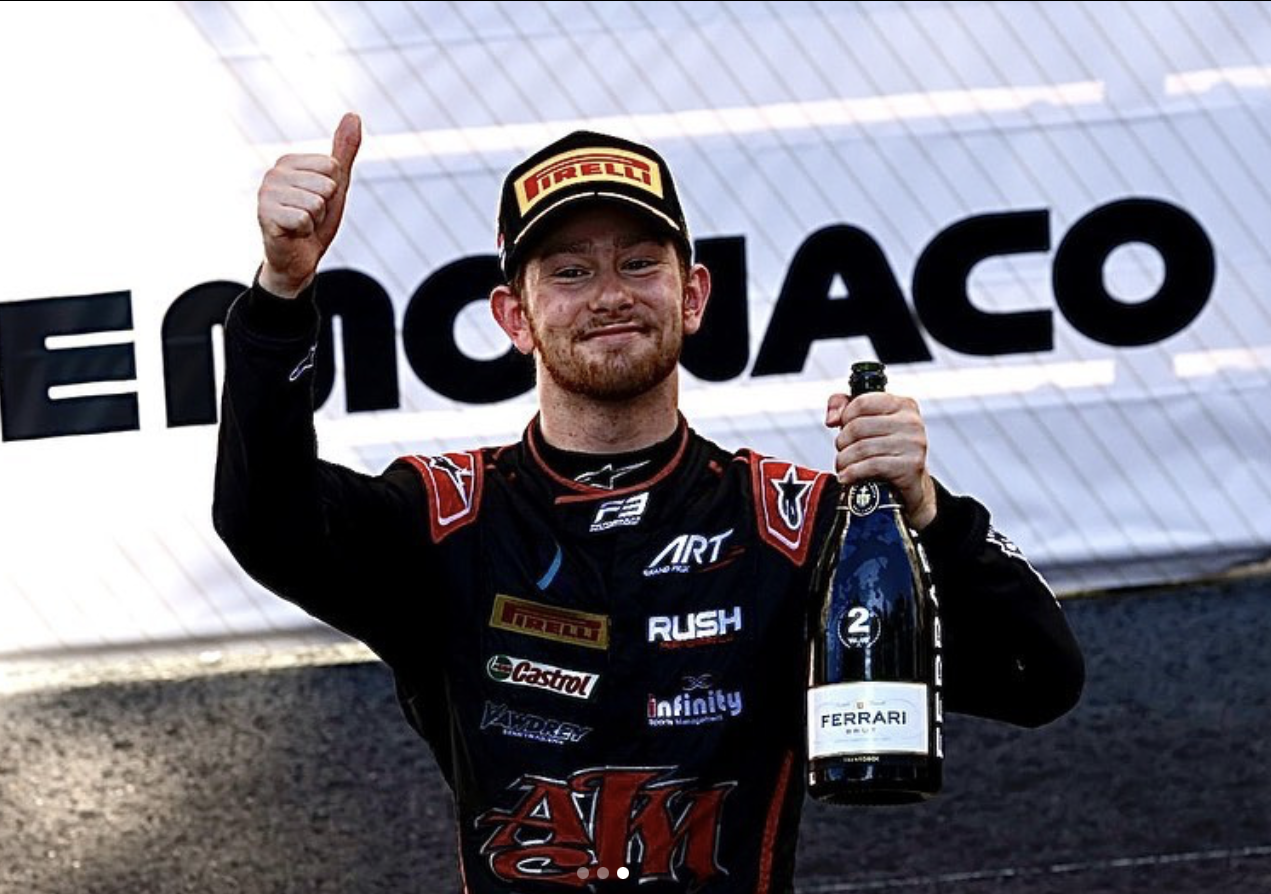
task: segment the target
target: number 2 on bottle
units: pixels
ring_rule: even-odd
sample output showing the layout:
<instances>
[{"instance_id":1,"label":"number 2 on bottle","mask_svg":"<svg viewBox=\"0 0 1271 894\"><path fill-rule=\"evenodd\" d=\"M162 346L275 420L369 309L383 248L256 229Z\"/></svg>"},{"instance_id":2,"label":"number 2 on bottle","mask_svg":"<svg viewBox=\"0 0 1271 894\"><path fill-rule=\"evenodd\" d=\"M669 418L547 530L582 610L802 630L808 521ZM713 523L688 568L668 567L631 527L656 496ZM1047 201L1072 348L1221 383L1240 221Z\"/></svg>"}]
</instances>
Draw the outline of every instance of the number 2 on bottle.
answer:
<instances>
[{"instance_id":1,"label":"number 2 on bottle","mask_svg":"<svg viewBox=\"0 0 1271 894\"><path fill-rule=\"evenodd\" d=\"M851 622L846 629L849 635L869 637L870 632L870 610L862 606L856 606L848 610L847 615Z\"/></svg>"}]
</instances>

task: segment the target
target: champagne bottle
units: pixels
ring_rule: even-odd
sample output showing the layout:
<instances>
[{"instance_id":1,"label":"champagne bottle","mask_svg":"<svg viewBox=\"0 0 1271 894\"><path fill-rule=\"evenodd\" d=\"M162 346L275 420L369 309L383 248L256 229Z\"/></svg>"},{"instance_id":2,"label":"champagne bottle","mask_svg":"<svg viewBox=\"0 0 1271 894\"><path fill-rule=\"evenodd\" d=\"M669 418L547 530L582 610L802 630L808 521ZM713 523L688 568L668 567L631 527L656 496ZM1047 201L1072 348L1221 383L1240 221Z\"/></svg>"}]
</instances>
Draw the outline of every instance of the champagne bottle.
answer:
<instances>
[{"instance_id":1,"label":"champagne bottle","mask_svg":"<svg viewBox=\"0 0 1271 894\"><path fill-rule=\"evenodd\" d=\"M814 570L807 704L808 779L810 795L823 801L846 804L900 804L925 800L938 792L942 782L941 639L936 596L925 554L915 534L910 531L891 487L882 481L866 481L844 489ZM852 364L851 396L885 389L886 377L881 363Z\"/></svg>"}]
</instances>

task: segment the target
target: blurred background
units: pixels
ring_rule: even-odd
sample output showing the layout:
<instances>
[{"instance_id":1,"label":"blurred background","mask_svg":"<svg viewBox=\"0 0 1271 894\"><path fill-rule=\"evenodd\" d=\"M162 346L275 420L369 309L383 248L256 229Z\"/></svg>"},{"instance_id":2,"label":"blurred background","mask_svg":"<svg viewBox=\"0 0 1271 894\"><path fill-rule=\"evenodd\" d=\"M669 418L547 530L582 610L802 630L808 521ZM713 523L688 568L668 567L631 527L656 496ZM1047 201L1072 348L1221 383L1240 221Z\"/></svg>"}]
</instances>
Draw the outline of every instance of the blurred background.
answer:
<instances>
[{"instance_id":1,"label":"blurred background","mask_svg":"<svg viewBox=\"0 0 1271 894\"><path fill-rule=\"evenodd\" d=\"M950 727L947 794L931 805L886 811L808 811L798 890L1271 891L1270 665L1271 591L1271 245L1271 4L1242 2L787 2L775 3L11 3L0 6L0 170L6 175L0 332L0 891L431 891L457 888L449 799L429 755L398 716L386 670L241 574L210 527L223 312L260 262L254 193L265 170L284 152L325 152L342 113L357 110L366 130L343 228L323 267L330 312L317 425L323 457L374 473L396 457L516 440L533 411L533 393L483 303L495 273L493 216L502 173L525 154L576 128L601 129L655 145L674 169L699 254L715 271L716 291L703 333L685 356L683 409L696 429L731 449L745 445L824 469L832 454L820 417L854 359L886 361L893 390L921 400L937 476L982 500L1059 592L1089 657L1090 684L1079 710L1043 731L1027 733L963 719Z\"/></svg>"}]
</instances>

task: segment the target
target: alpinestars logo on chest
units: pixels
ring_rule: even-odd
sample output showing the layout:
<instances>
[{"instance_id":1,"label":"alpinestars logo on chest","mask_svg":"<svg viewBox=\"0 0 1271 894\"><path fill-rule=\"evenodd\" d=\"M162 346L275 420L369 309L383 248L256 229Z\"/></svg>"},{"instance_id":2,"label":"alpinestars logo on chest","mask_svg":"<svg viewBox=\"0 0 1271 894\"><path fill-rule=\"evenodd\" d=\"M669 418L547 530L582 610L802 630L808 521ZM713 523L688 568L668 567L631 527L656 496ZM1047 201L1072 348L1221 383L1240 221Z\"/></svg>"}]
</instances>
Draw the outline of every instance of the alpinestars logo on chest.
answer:
<instances>
[{"instance_id":1,"label":"alpinestars logo on chest","mask_svg":"<svg viewBox=\"0 0 1271 894\"><path fill-rule=\"evenodd\" d=\"M640 462L617 468L611 462L601 468L580 474L574 480L575 482L600 489L613 490L619 479L648 465L648 459Z\"/></svg>"}]
</instances>

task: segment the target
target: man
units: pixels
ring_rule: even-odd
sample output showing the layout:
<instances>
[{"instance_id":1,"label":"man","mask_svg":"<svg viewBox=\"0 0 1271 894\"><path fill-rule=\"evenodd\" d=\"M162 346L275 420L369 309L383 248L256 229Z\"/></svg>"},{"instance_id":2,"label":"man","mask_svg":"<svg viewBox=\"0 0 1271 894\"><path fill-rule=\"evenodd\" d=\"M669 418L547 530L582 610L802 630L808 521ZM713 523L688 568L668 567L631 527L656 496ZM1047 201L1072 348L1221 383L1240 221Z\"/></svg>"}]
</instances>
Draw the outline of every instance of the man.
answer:
<instances>
[{"instance_id":1,"label":"man","mask_svg":"<svg viewBox=\"0 0 1271 894\"><path fill-rule=\"evenodd\" d=\"M493 316L519 350L534 357L540 411L517 444L398 461L375 478L319 461L312 426L311 365L317 322L311 291L317 265L338 229L360 136L360 121L347 115L336 131L332 156L286 156L266 175L258 200L266 256L256 284L235 303L226 322L226 377L214 514L218 530L245 569L266 586L369 645L392 667L407 717L429 744L455 796L466 892L592 890L789 892L803 791L804 624L811 567L842 482L884 478L896 488L930 555L943 609L948 708L1035 726L1072 707L1083 685L1081 656L1048 588L970 498L951 496L927 474L925 429L913 400L886 393L829 397L825 424L837 430L836 478L744 451L732 455L693 433L677 409L677 363L683 338L699 328L710 294L710 272L691 261L691 245L670 171L653 149L605 135L577 132L539 151L508 173L499 209L500 258L507 281L491 294Z\"/></svg>"}]
</instances>

